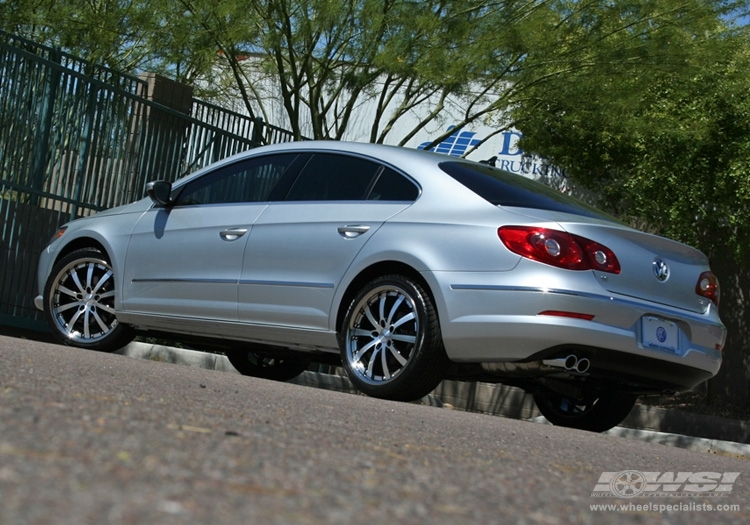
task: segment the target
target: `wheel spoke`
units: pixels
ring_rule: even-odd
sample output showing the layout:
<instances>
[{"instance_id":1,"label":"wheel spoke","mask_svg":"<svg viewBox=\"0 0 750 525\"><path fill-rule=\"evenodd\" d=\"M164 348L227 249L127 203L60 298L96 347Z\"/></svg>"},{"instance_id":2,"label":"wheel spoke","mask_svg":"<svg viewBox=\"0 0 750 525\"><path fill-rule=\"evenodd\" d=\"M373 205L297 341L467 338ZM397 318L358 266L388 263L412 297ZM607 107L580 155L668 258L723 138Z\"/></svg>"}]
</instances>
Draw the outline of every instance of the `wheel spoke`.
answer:
<instances>
[{"instance_id":1,"label":"wheel spoke","mask_svg":"<svg viewBox=\"0 0 750 525\"><path fill-rule=\"evenodd\" d=\"M71 278L78 288L80 293L85 293L85 288L83 284L81 283L77 272L76 269L72 269L70 273Z\"/></svg>"},{"instance_id":2,"label":"wheel spoke","mask_svg":"<svg viewBox=\"0 0 750 525\"><path fill-rule=\"evenodd\" d=\"M353 360L357 363L361 361L363 357L368 351L376 346L378 341L377 339L373 339L373 340L369 342L360 348L357 349L352 355ZM373 352L373 356L375 355ZM372 363L372 358L371 361Z\"/></svg>"},{"instance_id":3,"label":"wheel spoke","mask_svg":"<svg viewBox=\"0 0 750 525\"><path fill-rule=\"evenodd\" d=\"M108 331L110 327L105 323L96 311L93 311L91 314L94 318L96 322L99 326L102 332L103 333Z\"/></svg>"},{"instance_id":4,"label":"wheel spoke","mask_svg":"<svg viewBox=\"0 0 750 525\"><path fill-rule=\"evenodd\" d=\"M90 316L91 318L91 312L89 308L85 308L83 315L83 319L84 337L86 340L91 338L90 326L91 322Z\"/></svg>"},{"instance_id":5,"label":"wheel spoke","mask_svg":"<svg viewBox=\"0 0 750 525\"><path fill-rule=\"evenodd\" d=\"M93 283L93 275L95 268L96 270L96 265L93 263L89 262L87 266L86 277L86 289L88 292L91 288Z\"/></svg>"},{"instance_id":6,"label":"wheel spoke","mask_svg":"<svg viewBox=\"0 0 750 525\"><path fill-rule=\"evenodd\" d=\"M416 319L416 314L412 311L403 316L397 321L391 325L391 324L389 320L389 325L393 326L394 330L402 325L407 322L412 321Z\"/></svg>"},{"instance_id":7,"label":"wheel spoke","mask_svg":"<svg viewBox=\"0 0 750 525\"><path fill-rule=\"evenodd\" d=\"M372 337L373 332L372 330L368 330L361 328L354 328L351 333L351 337L354 339L355 338L366 337Z\"/></svg>"},{"instance_id":8,"label":"wheel spoke","mask_svg":"<svg viewBox=\"0 0 750 525\"><path fill-rule=\"evenodd\" d=\"M111 270L108 270L99 280L95 287L92 289L92 293L98 293L98 291L110 278L113 275Z\"/></svg>"},{"instance_id":9,"label":"wheel spoke","mask_svg":"<svg viewBox=\"0 0 750 525\"><path fill-rule=\"evenodd\" d=\"M386 326L391 326L393 318L396 314L400 306L403 302L405 300L404 296L399 294L396 300L392 306L388 314L388 318L386 322Z\"/></svg>"},{"instance_id":10,"label":"wheel spoke","mask_svg":"<svg viewBox=\"0 0 750 525\"><path fill-rule=\"evenodd\" d=\"M64 286L60 285L57 290L61 293L68 296L75 298L77 298L77 293Z\"/></svg>"},{"instance_id":11,"label":"wheel spoke","mask_svg":"<svg viewBox=\"0 0 750 525\"><path fill-rule=\"evenodd\" d=\"M378 354L380 351L376 344L373 351L373 352L368 364L366 373L367 377L371 379L374 378L374 365L377 360Z\"/></svg>"},{"instance_id":12,"label":"wheel spoke","mask_svg":"<svg viewBox=\"0 0 750 525\"><path fill-rule=\"evenodd\" d=\"M371 310L370 305L367 305L364 310L364 312L365 316L374 328L378 328L380 325L378 319L376 319Z\"/></svg>"},{"instance_id":13,"label":"wheel spoke","mask_svg":"<svg viewBox=\"0 0 750 525\"><path fill-rule=\"evenodd\" d=\"M109 314L114 315L115 315L115 310L111 306L97 302L96 305L97 309L100 309Z\"/></svg>"},{"instance_id":14,"label":"wheel spoke","mask_svg":"<svg viewBox=\"0 0 750 525\"><path fill-rule=\"evenodd\" d=\"M389 347L390 353L401 365L401 366L405 366L408 361L400 352L393 347L391 347L393 346Z\"/></svg>"},{"instance_id":15,"label":"wheel spoke","mask_svg":"<svg viewBox=\"0 0 750 525\"><path fill-rule=\"evenodd\" d=\"M79 308L74 314L68 322L66 330L68 336L70 336L72 333L76 324L82 313L82 310Z\"/></svg>"},{"instance_id":16,"label":"wheel spoke","mask_svg":"<svg viewBox=\"0 0 750 525\"><path fill-rule=\"evenodd\" d=\"M387 295L388 294L384 293L380 295L379 302L379 312L378 317L381 321L385 319L385 314ZM379 323L376 322L376 326L379 326Z\"/></svg>"},{"instance_id":17,"label":"wheel spoke","mask_svg":"<svg viewBox=\"0 0 750 525\"><path fill-rule=\"evenodd\" d=\"M54 311L57 315L71 309L78 309L84 304L80 301L71 302L66 304L60 305L54 307Z\"/></svg>"},{"instance_id":18,"label":"wheel spoke","mask_svg":"<svg viewBox=\"0 0 750 525\"><path fill-rule=\"evenodd\" d=\"M416 335L402 334L393 334L391 338L393 340L411 344L415 344L417 339Z\"/></svg>"},{"instance_id":19,"label":"wheel spoke","mask_svg":"<svg viewBox=\"0 0 750 525\"><path fill-rule=\"evenodd\" d=\"M386 380L391 378L391 374L388 366L387 357L387 352L381 350L380 354L381 356L381 364L383 376L383 380L384 378Z\"/></svg>"}]
</instances>

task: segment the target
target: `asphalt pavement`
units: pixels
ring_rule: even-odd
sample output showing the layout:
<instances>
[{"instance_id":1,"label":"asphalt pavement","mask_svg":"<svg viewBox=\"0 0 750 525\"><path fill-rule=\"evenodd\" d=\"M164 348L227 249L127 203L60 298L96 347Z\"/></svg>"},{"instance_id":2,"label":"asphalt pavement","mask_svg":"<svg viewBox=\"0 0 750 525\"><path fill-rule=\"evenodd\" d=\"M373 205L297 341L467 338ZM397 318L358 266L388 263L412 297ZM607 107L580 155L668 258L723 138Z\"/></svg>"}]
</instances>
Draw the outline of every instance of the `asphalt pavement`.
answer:
<instances>
[{"instance_id":1,"label":"asphalt pavement","mask_svg":"<svg viewBox=\"0 0 750 525\"><path fill-rule=\"evenodd\" d=\"M701 452L750 459L750 422L737 421L685 412L637 405L622 425L609 430L607 434ZM437 407L469 411L527 420L542 424L549 424L536 409L532 398L519 389L502 385L448 381L444 381L432 394L422 399L420 403ZM201 352L161 345L133 342L116 353L136 358L184 365L233 373L238 373L224 355ZM312 387L357 394L356 390L344 375L331 372L331 367L321 367L321 371L308 370L291 382ZM663 429L677 429L678 431L663 431Z\"/></svg>"},{"instance_id":2,"label":"asphalt pavement","mask_svg":"<svg viewBox=\"0 0 750 525\"><path fill-rule=\"evenodd\" d=\"M222 356L160 349L145 360L0 335L0 525L157 525L262 523L271 525L440 524L545 524L549 525L618 523L725 524L747 523L750 510L750 463L746 459L699 452L606 435L459 410L381 400L323 389L271 381L208 369L228 366ZM650 494L634 494L622 488L655 475ZM167 364L164 354L172 359L197 359L197 367ZM314 372L303 377L334 377ZM615 475L626 485L611 485ZM438 403L434 395L424 402Z\"/></svg>"}]
</instances>

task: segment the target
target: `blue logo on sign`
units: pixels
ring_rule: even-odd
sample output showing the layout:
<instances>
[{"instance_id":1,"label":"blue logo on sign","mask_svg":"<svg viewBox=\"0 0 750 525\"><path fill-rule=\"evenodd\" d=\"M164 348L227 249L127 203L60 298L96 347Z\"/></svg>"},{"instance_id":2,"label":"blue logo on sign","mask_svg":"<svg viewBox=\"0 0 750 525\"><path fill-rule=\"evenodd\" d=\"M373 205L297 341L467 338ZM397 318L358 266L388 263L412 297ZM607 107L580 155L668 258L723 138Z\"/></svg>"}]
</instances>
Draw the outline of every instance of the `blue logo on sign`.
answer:
<instances>
[{"instance_id":1,"label":"blue logo on sign","mask_svg":"<svg viewBox=\"0 0 750 525\"><path fill-rule=\"evenodd\" d=\"M662 327L658 327L656 331L656 336L659 342L663 343L665 342L667 338L667 334L666 330Z\"/></svg>"},{"instance_id":2,"label":"blue logo on sign","mask_svg":"<svg viewBox=\"0 0 750 525\"><path fill-rule=\"evenodd\" d=\"M462 156L470 146L475 146L481 143L481 140L472 138L477 134L475 132L467 131L455 131L444 141L440 143L435 147L427 149L433 151L454 156ZM426 142L419 145L417 149L425 149L432 143ZM454 127L452 126L448 128L449 132Z\"/></svg>"}]
</instances>

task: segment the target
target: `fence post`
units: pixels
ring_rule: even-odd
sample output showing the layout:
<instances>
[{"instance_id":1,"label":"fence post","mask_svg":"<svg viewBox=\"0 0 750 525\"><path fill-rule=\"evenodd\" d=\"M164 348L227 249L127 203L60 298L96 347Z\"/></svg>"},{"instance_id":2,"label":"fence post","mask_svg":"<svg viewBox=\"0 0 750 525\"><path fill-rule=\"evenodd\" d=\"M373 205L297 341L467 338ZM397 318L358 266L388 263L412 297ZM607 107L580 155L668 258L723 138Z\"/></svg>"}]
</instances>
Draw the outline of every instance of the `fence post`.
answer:
<instances>
[{"instance_id":1,"label":"fence post","mask_svg":"<svg viewBox=\"0 0 750 525\"><path fill-rule=\"evenodd\" d=\"M186 119L180 118L160 110L156 107L144 105L139 116L141 121L134 124L134 135L137 145L130 150L138 157L139 176L133 179L134 186L131 186L132 198L141 198L144 184L150 180L161 179L175 180L181 173L181 168L184 163L184 149L189 124ZM146 83L146 92L142 95L148 100L189 116L192 108L193 88L153 73L143 73L138 77Z\"/></svg>"},{"instance_id":2,"label":"fence post","mask_svg":"<svg viewBox=\"0 0 750 525\"><path fill-rule=\"evenodd\" d=\"M61 75L60 71L50 66L47 70L47 77L44 85L42 102L39 117L39 124L36 130L34 144L34 151L30 176L28 183L31 189L41 193L44 189L45 175L50 147L52 122ZM49 61L59 64L61 60L59 52L53 48L50 52ZM39 204L40 198L38 194L31 193L30 202L35 205Z\"/></svg>"},{"instance_id":3,"label":"fence post","mask_svg":"<svg viewBox=\"0 0 750 525\"><path fill-rule=\"evenodd\" d=\"M190 114L192 106L193 94L193 88L175 81L166 78L154 73L143 73L138 77L147 83L147 92L144 94L147 99L180 112L186 115Z\"/></svg>"},{"instance_id":4,"label":"fence post","mask_svg":"<svg viewBox=\"0 0 750 525\"><path fill-rule=\"evenodd\" d=\"M258 145L262 145L267 143L264 136L264 128L263 130L265 124L262 118L258 117L253 121L252 136L252 141Z\"/></svg>"}]
</instances>

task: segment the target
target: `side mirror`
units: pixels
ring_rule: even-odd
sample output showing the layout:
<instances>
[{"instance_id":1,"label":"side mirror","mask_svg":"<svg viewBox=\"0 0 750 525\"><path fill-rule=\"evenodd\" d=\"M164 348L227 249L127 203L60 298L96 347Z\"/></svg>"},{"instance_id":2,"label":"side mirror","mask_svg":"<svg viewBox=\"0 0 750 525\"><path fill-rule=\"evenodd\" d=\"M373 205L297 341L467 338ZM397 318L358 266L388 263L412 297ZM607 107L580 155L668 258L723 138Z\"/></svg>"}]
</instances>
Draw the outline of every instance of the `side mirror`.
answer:
<instances>
[{"instance_id":1,"label":"side mirror","mask_svg":"<svg viewBox=\"0 0 750 525\"><path fill-rule=\"evenodd\" d=\"M171 198L172 184L167 181L160 180L156 181L148 182L146 186L146 193L155 204L162 206L170 206L172 202Z\"/></svg>"}]
</instances>

